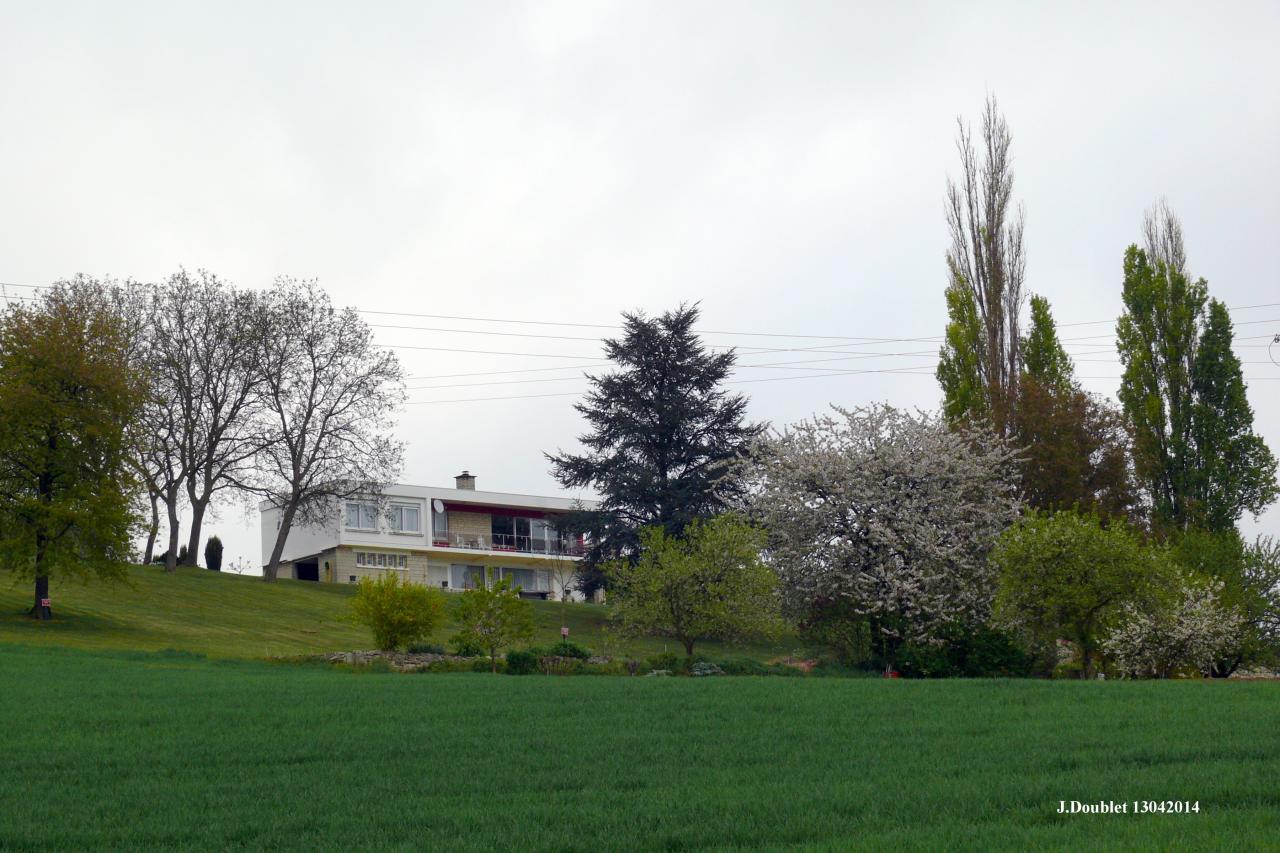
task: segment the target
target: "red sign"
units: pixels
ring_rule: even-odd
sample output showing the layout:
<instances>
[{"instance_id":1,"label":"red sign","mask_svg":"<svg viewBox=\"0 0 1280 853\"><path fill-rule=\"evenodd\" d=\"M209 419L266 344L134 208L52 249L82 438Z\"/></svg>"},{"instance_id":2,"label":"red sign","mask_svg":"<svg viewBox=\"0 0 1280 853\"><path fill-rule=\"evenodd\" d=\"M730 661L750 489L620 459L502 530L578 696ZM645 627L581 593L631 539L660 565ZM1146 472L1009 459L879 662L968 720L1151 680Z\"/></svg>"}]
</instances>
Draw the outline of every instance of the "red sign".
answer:
<instances>
[{"instance_id":1,"label":"red sign","mask_svg":"<svg viewBox=\"0 0 1280 853\"><path fill-rule=\"evenodd\" d=\"M569 628L566 626L562 626L561 631L561 636L567 638L569 634Z\"/></svg>"},{"instance_id":2,"label":"red sign","mask_svg":"<svg viewBox=\"0 0 1280 853\"><path fill-rule=\"evenodd\" d=\"M42 598L40 602L40 606L47 608L51 606L51 600L48 598Z\"/></svg>"}]
</instances>

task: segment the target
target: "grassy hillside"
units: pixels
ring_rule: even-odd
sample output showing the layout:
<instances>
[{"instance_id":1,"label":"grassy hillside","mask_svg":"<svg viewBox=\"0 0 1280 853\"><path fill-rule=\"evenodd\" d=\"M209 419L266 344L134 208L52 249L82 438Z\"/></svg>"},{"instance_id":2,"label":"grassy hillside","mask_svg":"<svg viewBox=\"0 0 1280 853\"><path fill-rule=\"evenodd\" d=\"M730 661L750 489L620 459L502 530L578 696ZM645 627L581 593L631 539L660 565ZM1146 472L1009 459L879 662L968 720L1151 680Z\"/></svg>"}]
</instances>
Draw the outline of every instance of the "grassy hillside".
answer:
<instances>
[{"instance_id":1,"label":"grassy hillside","mask_svg":"<svg viewBox=\"0 0 1280 853\"><path fill-rule=\"evenodd\" d=\"M0 810L0 849L445 849L598 850L701 849L1269 849L1280 836L1280 729L1275 724L1280 691L1274 683L971 681L911 682L870 679L510 677L481 674L431 675L360 674L323 667L204 661L184 656L0 647L0 766L4 766L8 807ZM1192 814L1058 815L1058 800L1192 800L1201 810Z\"/></svg>"},{"instance_id":2,"label":"grassy hillside","mask_svg":"<svg viewBox=\"0 0 1280 853\"><path fill-rule=\"evenodd\" d=\"M372 647L370 632L347 621L353 586L281 580L269 585L258 578L184 568L169 576L157 567L136 567L123 584L55 582L52 589L55 620L40 624L23 615L32 600L28 581L16 586L11 574L0 571L0 642L58 645L89 649L180 650L222 657L256 658ZM678 644L659 640L616 641L605 634L606 608L596 605L570 603L566 620L572 639L602 653L643 655L665 650L680 651ZM535 601L539 643L554 642L559 636L561 604ZM728 650L711 643L705 648L707 654L747 654L765 659L788 652L795 641L743 650ZM442 644L456 630L449 624L432 639Z\"/></svg>"}]
</instances>

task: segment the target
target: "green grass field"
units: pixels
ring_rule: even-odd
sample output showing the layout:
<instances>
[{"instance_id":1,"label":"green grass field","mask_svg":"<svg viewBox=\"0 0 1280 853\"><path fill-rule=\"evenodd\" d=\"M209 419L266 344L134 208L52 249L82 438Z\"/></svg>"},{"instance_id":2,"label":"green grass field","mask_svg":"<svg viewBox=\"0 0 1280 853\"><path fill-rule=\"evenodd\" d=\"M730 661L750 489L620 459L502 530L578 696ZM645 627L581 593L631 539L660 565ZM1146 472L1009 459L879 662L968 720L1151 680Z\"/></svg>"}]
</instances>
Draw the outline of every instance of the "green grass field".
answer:
<instances>
[{"instance_id":1,"label":"green grass field","mask_svg":"<svg viewBox=\"0 0 1280 853\"><path fill-rule=\"evenodd\" d=\"M7 645L0 648L0 767L4 768L5 807L0 810L0 849L185 848L536 850L767 849L1273 849L1280 836L1280 689L1273 683L976 681L914 682L865 679L527 677L356 673L334 668ZM1058 800L1198 800L1199 814L1058 816Z\"/></svg>"},{"instance_id":2,"label":"green grass field","mask_svg":"<svg viewBox=\"0 0 1280 853\"><path fill-rule=\"evenodd\" d=\"M159 650L172 649L219 657L262 658L373 647L370 631L349 621L348 609L354 586L282 580L269 584L258 578L183 567L170 576L157 567L134 567L124 584L55 582L52 589L55 620L39 624L23 615L33 599L29 581L16 584L11 573L0 571L0 642L60 645L84 649ZM606 632L606 609L596 604L569 604L566 619L573 640L603 654L644 656L664 651L684 653L678 643L656 639L621 640ZM766 659L789 653L797 643L793 638L784 638L775 644L728 650L716 643L700 644L697 651L711 655L734 654ZM560 603L535 601L538 631L535 643L550 643L558 640L562 614ZM456 629L451 623L438 630L432 640L443 645Z\"/></svg>"}]
</instances>

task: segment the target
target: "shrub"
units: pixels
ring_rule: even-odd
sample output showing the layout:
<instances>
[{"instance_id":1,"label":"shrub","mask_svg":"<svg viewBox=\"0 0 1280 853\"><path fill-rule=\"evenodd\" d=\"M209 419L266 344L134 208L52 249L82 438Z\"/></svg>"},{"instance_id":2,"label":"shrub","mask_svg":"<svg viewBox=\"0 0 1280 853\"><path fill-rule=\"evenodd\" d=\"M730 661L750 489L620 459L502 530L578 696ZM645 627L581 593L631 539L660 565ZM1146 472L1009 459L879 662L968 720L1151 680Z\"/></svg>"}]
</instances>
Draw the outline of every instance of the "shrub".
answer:
<instances>
[{"instance_id":1,"label":"shrub","mask_svg":"<svg viewBox=\"0 0 1280 853\"><path fill-rule=\"evenodd\" d=\"M690 675L694 677L702 677L724 675L725 673L723 669L715 663L707 661L700 661L693 664L690 669Z\"/></svg>"},{"instance_id":2,"label":"shrub","mask_svg":"<svg viewBox=\"0 0 1280 853\"><path fill-rule=\"evenodd\" d=\"M468 590L459 597L455 617L462 629L454 638L454 643L463 643L478 647L489 656L492 671L498 671L498 652L518 642L531 640L535 630L534 610L530 602L521 599L518 592L504 579L488 587Z\"/></svg>"},{"instance_id":3,"label":"shrub","mask_svg":"<svg viewBox=\"0 0 1280 853\"><path fill-rule=\"evenodd\" d=\"M397 572L385 572L377 580L367 577L361 579L351 605L354 621L371 628L377 648L384 650L394 650L432 633L440 623L444 609L443 593L426 587L401 581Z\"/></svg>"},{"instance_id":4,"label":"shrub","mask_svg":"<svg viewBox=\"0 0 1280 853\"><path fill-rule=\"evenodd\" d=\"M570 657L585 660L591 657L591 651L566 639L562 640L542 650L544 654L562 657Z\"/></svg>"},{"instance_id":5,"label":"shrub","mask_svg":"<svg viewBox=\"0 0 1280 853\"><path fill-rule=\"evenodd\" d=\"M909 643L900 648L891 665L906 677L929 678L952 677L1024 677L1031 674L1035 667L1035 657L1025 651L1010 634L987 626L970 627L957 624L950 624L940 629L930 641Z\"/></svg>"},{"instance_id":6,"label":"shrub","mask_svg":"<svg viewBox=\"0 0 1280 853\"><path fill-rule=\"evenodd\" d=\"M539 658L539 665L543 673L549 675L569 675L582 674L586 668L585 661L579 658L548 655Z\"/></svg>"},{"instance_id":7,"label":"shrub","mask_svg":"<svg viewBox=\"0 0 1280 853\"><path fill-rule=\"evenodd\" d=\"M485 650L476 642L468 638L456 635L450 639L450 645L455 655L468 658L479 657L485 655Z\"/></svg>"},{"instance_id":8,"label":"shrub","mask_svg":"<svg viewBox=\"0 0 1280 853\"><path fill-rule=\"evenodd\" d=\"M212 571L220 571L222 563L223 551L223 544L217 535L210 537L207 541L204 550L204 555L206 568Z\"/></svg>"},{"instance_id":9,"label":"shrub","mask_svg":"<svg viewBox=\"0 0 1280 853\"><path fill-rule=\"evenodd\" d=\"M633 674L629 669L626 662L619 660L612 660L608 662L592 664L586 663L582 663L578 674L587 675L621 676Z\"/></svg>"},{"instance_id":10,"label":"shrub","mask_svg":"<svg viewBox=\"0 0 1280 853\"><path fill-rule=\"evenodd\" d=\"M488 672L495 673L505 672L505 663L500 659L495 660L491 659L486 660L483 656L470 660L471 671L481 673Z\"/></svg>"},{"instance_id":11,"label":"shrub","mask_svg":"<svg viewBox=\"0 0 1280 853\"><path fill-rule=\"evenodd\" d=\"M531 651L524 651L514 650L506 654L506 673L512 675L524 675L536 673L538 667L538 656Z\"/></svg>"},{"instance_id":12,"label":"shrub","mask_svg":"<svg viewBox=\"0 0 1280 853\"><path fill-rule=\"evenodd\" d=\"M665 652L646 658L643 663L642 669L649 671L665 670L669 672L682 669L684 660L674 653L669 652Z\"/></svg>"},{"instance_id":13,"label":"shrub","mask_svg":"<svg viewBox=\"0 0 1280 853\"><path fill-rule=\"evenodd\" d=\"M424 642L413 642L408 645L407 652L415 654L432 654L443 655L447 654L445 647L439 644Z\"/></svg>"}]
</instances>

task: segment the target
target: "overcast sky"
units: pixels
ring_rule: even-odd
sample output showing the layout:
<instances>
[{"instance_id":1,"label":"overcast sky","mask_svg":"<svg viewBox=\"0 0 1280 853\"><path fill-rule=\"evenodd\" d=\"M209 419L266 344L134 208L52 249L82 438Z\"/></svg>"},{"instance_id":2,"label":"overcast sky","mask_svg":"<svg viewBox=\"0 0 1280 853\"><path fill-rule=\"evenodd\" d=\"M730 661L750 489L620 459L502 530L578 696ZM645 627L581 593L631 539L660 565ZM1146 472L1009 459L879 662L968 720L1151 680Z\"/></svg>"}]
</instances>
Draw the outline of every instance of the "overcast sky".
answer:
<instances>
[{"instance_id":1,"label":"overcast sky","mask_svg":"<svg viewBox=\"0 0 1280 853\"><path fill-rule=\"evenodd\" d=\"M690 299L702 302L705 330L796 335L788 338L706 334L709 344L740 346L744 366L823 356L751 351L832 345L820 336L914 338L939 336L944 326L945 177L956 172L955 117L976 120L987 92L995 93L1013 131L1017 197L1027 208L1028 289L1049 297L1059 324L1097 323L1063 328L1089 389L1114 396L1120 374L1110 335L1120 307L1122 251L1140 238L1142 211L1164 195L1183 220L1191 269L1230 307L1280 302L1274 249L1280 216L1280 3L1152 4L558 3L4 3L0 11L0 282L38 286L79 272L156 281L180 267L208 269L243 286L264 287L278 274L318 278L339 303L374 311L609 325L627 308L658 312ZM366 315L371 322L434 330L377 329L384 344L556 355L560 358L398 349L410 377L562 367L556 371L415 380L397 429L408 444L404 482L447 486L462 467L477 473L481 489L555 494L542 451L574 447L582 425L569 396L434 403L430 401L575 393L584 387L579 368L601 354L595 341L473 334L443 329L589 337L608 329ZM935 342L846 343L836 349L917 354L823 363L826 368L918 369L918 373L823 375L809 369L743 368L742 383L755 418L783 425L838 403L936 407ZM1280 305L1233 312L1259 431L1280 451L1280 366L1268 362L1267 335L1280 333ZM228 505L205 532L222 534L231 559L259 564L257 518ZM1280 535L1280 509L1243 527Z\"/></svg>"}]
</instances>

